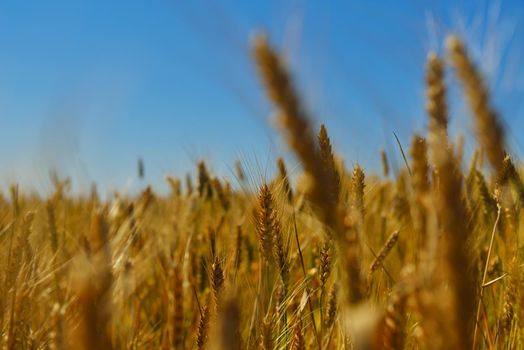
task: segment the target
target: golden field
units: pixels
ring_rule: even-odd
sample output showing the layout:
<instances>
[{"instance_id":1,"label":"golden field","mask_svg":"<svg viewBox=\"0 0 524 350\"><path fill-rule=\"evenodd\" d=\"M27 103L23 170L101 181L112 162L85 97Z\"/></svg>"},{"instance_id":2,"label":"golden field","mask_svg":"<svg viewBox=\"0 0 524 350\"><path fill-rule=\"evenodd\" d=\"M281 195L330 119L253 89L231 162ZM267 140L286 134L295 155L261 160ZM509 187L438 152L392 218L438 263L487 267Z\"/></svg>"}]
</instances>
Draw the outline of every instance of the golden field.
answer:
<instances>
[{"instance_id":1,"label":"golden field","mask_svg":"<svg viewBox=\"0 0 524 350\"><path fill-rule=\"evenodd\" d=\"M383 173L370 173L356 164L349 169L331 144L328 125L317 130L304 108L285 63L263 35L253 40L253 58L259 69L262 85L274 107L283 136L304 170L298 181L290 181L284 160L279 159L273 178L258 178L237 162L235 179L216 178L203 162L198 163L197 178L166 178L172 193L162 197L148 188L136 197L120 195L101 201L94 189L90 196L71 196L68 179L54 178L54 193L48 199L24 193L15 186L0 200L0 348L5 349L452 349L522 349L524 316L522 233L521 222L524 191L519 164L506 147L505 133L500 119L490 103L488 89L461 41L454 36L447 40L446 58L429 53L426 70L427 92L427 135L413 135L410 146L398 149L405 161L399 174L391 174L386 155L382 152ZM470 109L476 132L477 150L471 159L464 159L463 146L448 139L448 111L444 74L453 74Z\"/></svg>"}]
</instances>

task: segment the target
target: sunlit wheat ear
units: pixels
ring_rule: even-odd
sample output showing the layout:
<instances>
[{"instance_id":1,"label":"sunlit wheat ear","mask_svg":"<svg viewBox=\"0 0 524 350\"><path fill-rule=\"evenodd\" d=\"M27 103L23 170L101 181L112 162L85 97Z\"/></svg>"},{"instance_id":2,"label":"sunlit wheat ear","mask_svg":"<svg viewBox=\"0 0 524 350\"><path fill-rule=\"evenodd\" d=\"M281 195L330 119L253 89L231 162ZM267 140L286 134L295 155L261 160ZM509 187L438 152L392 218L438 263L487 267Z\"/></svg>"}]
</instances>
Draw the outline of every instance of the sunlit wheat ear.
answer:
<instances>
[{"instance_id":1,"label":"sunlit wheat ear","mask_svg":"<svg viewBox=\"0 0 524 350\"><path fill-rule=\"evenodd\" d=\"M277 218L275 218L275 222L273 227L273 253L276 264L278 269L282 284L282 296L284 299L287 294L287 290L289 282L289 271L288 254L284 245L284 240L283 235L280 224Z\"/></svg>"},{"instance_id":2,"label":"sunlit wheat ear","mask_svg":"<svg viewBox=\"0 0 524 350\"><path fill-rule=\"evenodd\" d=\"M223 271L222 263L218 257L215 258L211 265L210 279L213 295L213 299L216 312L220 305L220 298L222 291L225 278L224 269Z\"/></svg>"},{"instance_id":3,"label":"sunlit wheat ear","mask_svg":"<svg viewBox=\"0 0 524 350\"><path fill-rule=\"evenodd\" d=\"M216 195L220 203L224 210L228 210L230 204L229 199L223 186L219 179L216 177L212 177L211 182L214 192Z\"/></svg>"},{"instance_id":4,"label":"sunlit wheat ear","mask_svg":"<svg viewBox=\"0 0 524 350\"><path fill-rule=\"evenodd\" d=\"M437 128L447 130L448 122L448 108L445 100L446 90L444 79L444 63L433 51L428 55L426 71L426 78L428 102L427 103L426 108L430 118L429 129Z\"/></svg>"},{"instance_id":5,"label":"sunlit wheat ear","mask_svg":"<svg viewBox=\"0 0 524 350\"><path fill-rule=\"evenodd\" d=\"M387 177L389 174L389 164L388 160L387 155L384 149L383 148L380 152L381 158L382 169L384 177Z\"/></svg>"},{"instance_id":6,"label":"sunlit wheat ear","mask_svg":"<svg viewBox=\"0 0 524 350\"><path fill-rule=\"evenodd\" d=\"M185 180L186 186L186 193L188 197L192 195L194 190L192 179L190 174L186 174Z\"/></svg>"},{"instance_id":7,"label":"sunlit wheat ear","mask_svg":"<svg viewBox=\"0 0 524 350\"><path fill-rule=\"evenodd\" d=\"M368 279L370 279L371 275L381 266L384 260L393 248L397 242L399 237L399 231L394 231L388 238L382 247L370 266L368 275Z\"/></svg>"},{"instance_id":8,"label":"sunlit wheat ear","mask_svg":"<svg viewBox=\"0 0 524 350\"><path fill-rule=\"evenodd\" d=\"M324 124L322 124L319 131L318 138L319 147L320 153L320 158L323 163L323 168L325 173L326 173L325 177L328 179L327 184L331 187L324 189L329 192L332 197L332 202L337 203L339 199L340 189L340 176L335 163L335 159L332 148L330 139L327 133L327 130Z\"/></svg>"},{"instance_id":9,"label":"sunlit wheat ear","mask_svg":"<svg viewBox=\"0 0 524 350\"><path fill-rule=\"evenodd\" d=\"M286 195L288 202L292 203L294 195L293 190L290 183L288 174L285 163L282 157L277 158L277 165L279 174L279 178L282 184L282 186L283 190Z\"/></svg>"},{"instance_id":10,"label":"sunlit wheat ear","mask_svg":"<svg viewBox=\"0 0 524 350\"><path fill-rule=\"evenodd\" d=\"M240 160L236 160L235 163L235 173L237 177L240 182L245 182L246 180L246 175L244 169Z\"/></svg>"},{"instance_id":11,"label":"sunlit wheat ear","mask_svg":"<svg viewBox=\"0 0 524 350\"><path fill-rule=\"evenodd\" d=\"M209 305L206 303L202 308L197 330L197 337L196 341L197 349L201 350L205 349L208 341L209 333L210 314Z\"/></svg>"},{"instance_id":12,"label":"sunlit wheat ear","mask_svg":"<svg viewBox=\"0 0 524 350\"><path fill-rule=\"evenodd\" d=\"M271 263L274 261L272 251L273 250L274 230L276 223L276 213L274 209L274 200L269 188L266 184L263 184L259 192L258 199L258 205L256 213L256 229L258 237L260 251L264 260Z\"/></svg>"},{"instance_id":13,"label":"sunlit wheat ear","mask_svg":"<svg viewBox=\"0 0 524 350\"><path fill-rule=\"evenodd\" d=\"M167 181L171 189L171 192L173 196L178 197L181 195L181 182L179 178L173 178L173 177L168 175L168 176L165 177L166 183Z\"/></svg>"},{"instance_id":14,"label":"sunlit wheat ear","mask_svg":"<svg viewBox=\"0 0 524 350\"><path fill-rule=\"evenodd\" d=\"M323 164L319 153L319 149L310 120L305 111L296 92L289 74L281 59L268 43L265 35L258 35L253 42L253 55L258 67L259 72L266 89L267 94L278 110L279 121L287 136L288 143L302 163L309 181L308 196L315 208L321 220L328 226L336 231L339 225L337 205L329 191L325 191L326 187L331 189L334 185L324 171Z\"/></svg>"},{"instance_id":15,"label":"sunlit wheat ear","mask_svg":"<svg viewBox=\"0 0 524 350\"><path fill-rule=\"evenodd\" d=\"M358 163L354 168L351 180L352 200L352 208L354 215L355 219L361 224L363 223L365 214L364 209L364 198L365 178L365 174L363 170Z\"/></svg>"},{"instance_id":16,"label":"sunlit wheat ear","mask_svg":"<svg viewBox=\"0 0 524 350\"><path fill-rule=\"evenodd\" d=\"M303 162L307 172L315 169L318 164L316 160L318 151L309 118L305 113L292 84L291 78L278 55L269 45L265 36L260 35L255 38L253 45L253 53L258 65L260 74L265 84L267 93L270 98L279 110L279 121L286 130L289 144Z\"/></svg>"},{"instance_id":17,"label":"sunlit wheat ear","mask_svg":"<svg viewBox=\"0 0 524 350\"><path fill-rule=\"evenodd\" d=\"M9 186L9 192L13 211L13 215L14 217L18 217L20 211L19 194L19 189L18 185L13 184Z\"/></svg>"},{"instance_id":18,"label":"sunlit wheat ear","mask_svg":"<svg viewBox=\"0 0 524 350\"><path fill-rule=\"evenodd\" d=\"M46 204L46 208L48 221L48 228L50 236L51 245L52 251L56 254L58 250L59 241L58 243L58 232L56 224L56 217L55 206L54 201L48 200Z\"/></svg>"},{"instance_id":19,"label":"sunlit wheat ear","mask_svg":"<svg viewBox=\"0 0 524 350\"><path fill-rule=\"evenodd\" d=\"M414 135L412 139L411 156L412 160L411 164L412 172L412 183L416 194L419 195L426 193L429 189L429 181L428 177L429 173L429 169L427 157L427 148L426 141L424 138L417 135Z\"/></svg>"},{"instance_id":20,"label":"sunlit wheat ear","mask_svg":"<svg viewBox=\"0 0 524 350\"><path fill-rule=\"evenodd\" d=\"M429 195L428 195L430 187L429 174L430 170L428 160L427 144L425 139L417 134L412 137L411 156L411 162L412 174L411 181L414 192L413 205L411 205L411 214L414 230L416 234L417 245L414 245L418 251L414 254L425 260L427 249L426 250L427 239L427 223L428 215L426 205Z\"/></svg>"},{"instance_id":21,"label":"sunlit wheat ear","mask_svg":"<svg viewBox=\"0 0 524 350\"><path fill-rule=\"evenodd\" d=\"M477 137L487 156L490 163L497 175L501 173L503 169L503 161L505 157L505 137L502 123L493 107L490 105L488 89L480 73L468 55L462 42L457 36L450 36L446 42L450 60L455 69L456 74L462 83L466 99L473 114Z\"/></svg>"},{"instance_id":22,"label":"sunlit wheat ear","mask_svg":"<svg viewBox=\"0 0 524 350\"><path fill-rule=\"evenodd\" d=\"M426 71L426 89L427 97L426 110L428 114L428 142L430 150L431 162L435 162L433 153L442 147L448 147L447 133L448 119L448 109L446 101L446 88L444 78L444 62L434 53L430 53L427 60Z\"/></svg>"},{"instance_id":23,"label":"sunlit wheat ear","mask_svg":"<svg viewBox=\"0 0 524 350\"><path fill-rule=\"evenodd\" d=\"M333 254L333 250L332 246L333 244L332 239L326 238L323 243L320 251L319 268L319 275L321 287L324 288L331 273L332 267Z\"/></svg>"},{"instance_id":24,"label":"sunlit wheat ear","mask_svg":"<svg viewBox=\"0 0 524 350\"><path fill-rule=\"evenodd\" d=\"M199 161L197 166L198 170L198 185L197 190L200 197L208 199L212 196L213 192L212 186L211 179L204 161Z\"/></svg>"}]
</instances>

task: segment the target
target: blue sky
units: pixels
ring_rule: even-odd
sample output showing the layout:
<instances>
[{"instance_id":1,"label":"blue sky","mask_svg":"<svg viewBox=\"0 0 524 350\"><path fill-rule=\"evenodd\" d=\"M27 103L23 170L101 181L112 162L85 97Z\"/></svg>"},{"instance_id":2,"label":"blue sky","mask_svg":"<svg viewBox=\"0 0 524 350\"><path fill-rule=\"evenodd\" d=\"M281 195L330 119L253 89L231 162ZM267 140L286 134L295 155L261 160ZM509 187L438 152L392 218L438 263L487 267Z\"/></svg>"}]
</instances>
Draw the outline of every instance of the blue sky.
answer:
<instances>
[{"instance_id":1,"label":"blue sky","mask_svg":"<svg viewBox=\"0 0 524 350\"><path fill-rule=\"evenodd\" d=\"M521 155L524 148L516 138L524 124L524 100L523 35L524 3L520 1L434 1L412 0L388 1L182 1L178 0L76 1L4 1L0 4L0 187L14 182L45 193L49 191L49 169L54 168L63 176L71 176L76 190L85 190L96 181L103 192L116 190L131 191L145 184L136 179L137 157L143 157L146 168L146 182L164 190L163 176L169 174L182 175L193 169L197 159L206 159L219 176L231 176L234 161L239 158L254 176L269 171L276 157L287 153L284 142L271 126L271 109L261 91L249 54L249 39L258 30L267 31L270 40L285 53L309 111L316 123L326 123L334 144L349 165L358 161L367 168L379 169L379 148L386 148L392 158L399 158L391 132L395 131L406 146L412 132L425 132L424 97L424 62L429 49L441 53L444 36L454 31L464 37L494 92L494 101L510 130L509 141L514 151ZM460 101L460 91L451 87L452 133L472 134L467 111Z\"/></svg>"}]
</instances>

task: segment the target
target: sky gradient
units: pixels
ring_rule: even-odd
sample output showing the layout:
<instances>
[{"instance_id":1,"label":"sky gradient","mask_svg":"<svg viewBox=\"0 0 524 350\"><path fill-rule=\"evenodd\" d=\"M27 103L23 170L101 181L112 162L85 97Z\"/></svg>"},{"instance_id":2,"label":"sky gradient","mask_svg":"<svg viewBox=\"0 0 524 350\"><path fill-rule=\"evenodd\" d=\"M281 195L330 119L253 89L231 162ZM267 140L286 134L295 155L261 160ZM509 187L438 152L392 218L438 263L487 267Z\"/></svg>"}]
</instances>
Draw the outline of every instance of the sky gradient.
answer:
<instances>
[{"instance_id":1,"label":"sky gradient","mask_svg":"<svg viewBox=\"0 0 524 350\"><path fill-rule=\"evenodd\" d=\"M240 159L255 178L270 171L277 156L289 153L278 133L271 127L271 109L261 90L249 54L249 40L256 31L265 30L273 44L284 52L314 123L326 123L334 145L349 166L359 161L365 168L379 169L379 150L384 147L392 158L400 158L391 133L395 132L406 146L413 132L425 133L424 61L430 49L442 54L444 37L451 32L464 37L494 93L494 103L508 125L510 146L520 156L524 150L517 138L524 126L524 64L524 3L520 1L429 1L415 0L387 1L171 1L165 0L91 1L6 1L0 2L0 187L17 181L22 187L46 193L50 191L49 169L56 169L61 176L72 176L74 190L87 191L92 182L97 182L102 192L131 191L151 182L160 191L167 189L162 178L167 174L182 175L194 169L197 160L206 159L218 176L232 176L233 161ZM448 74L450 84L451 122L452 134L472 135L469 118L452 77ZM138 157L144 158L146 173L145 182L137 181L136 166ZM466 150L470 152L473 144L466 142Z\"/></svg>"}]
</instances>

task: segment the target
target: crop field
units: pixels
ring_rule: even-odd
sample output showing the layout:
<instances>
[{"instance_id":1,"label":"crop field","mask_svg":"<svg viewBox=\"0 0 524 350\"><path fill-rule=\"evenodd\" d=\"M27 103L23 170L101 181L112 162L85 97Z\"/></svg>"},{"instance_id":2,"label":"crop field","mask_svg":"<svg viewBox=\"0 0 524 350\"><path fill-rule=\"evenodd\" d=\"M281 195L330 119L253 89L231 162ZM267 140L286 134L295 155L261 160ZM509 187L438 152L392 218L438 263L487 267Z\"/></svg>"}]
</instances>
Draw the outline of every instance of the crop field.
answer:
<instances>
[{"instance_id":1,"label":"crop field","mask_svg":"<svg viewBox=\"0 0 524 350\"><path fill-rule=\"evenodd\" d=\"M102 200L94 187L91 194L72 194L68 178L53 177L54 192L47 198L24 191L15 184L0 199L0 349L292 349L522 349L524 345L524 258L522 249L524 188L519 160L508 147L503 124L490 100L490 91L462 40L454 35L447 38L443 57L428 52L426 68L427 135L413 135L410 142L395 149L404 161L394 175L385 152L375 154L382 162L382 171L368 171L332 148L329 125L316 126L314 117L308 114L291 68L268 36L259 33L251 42L251 57L258 70L260 86L275 109L277 132L300 164L299 179L291 179L287 163L279 157L275 175L261 176L238 161L232 178L216 177L205 160L197 163L196 177L165 177L171 192L164 196L147 187L137 196L119 194ZM468 106L474 131L476 152L466 160L462 143L448 138L448 114L449 83Z\"/></svg>"}]
</instances>

